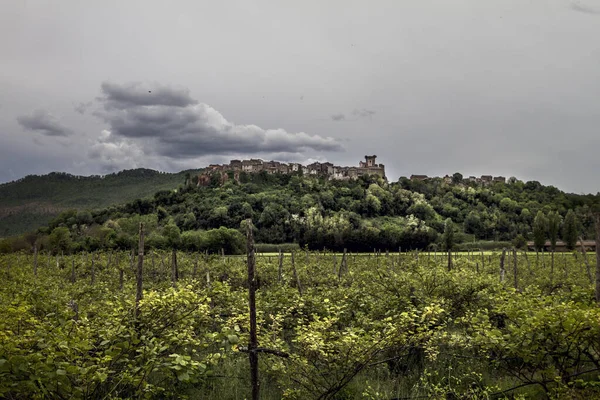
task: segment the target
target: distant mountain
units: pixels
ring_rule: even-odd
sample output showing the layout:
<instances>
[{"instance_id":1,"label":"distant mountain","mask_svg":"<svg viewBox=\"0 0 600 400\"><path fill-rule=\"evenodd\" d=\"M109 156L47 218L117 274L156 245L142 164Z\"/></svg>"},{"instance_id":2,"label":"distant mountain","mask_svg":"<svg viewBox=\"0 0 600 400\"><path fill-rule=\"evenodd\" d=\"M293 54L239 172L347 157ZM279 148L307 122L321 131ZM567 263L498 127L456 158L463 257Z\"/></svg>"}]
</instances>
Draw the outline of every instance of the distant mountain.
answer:
<instances>
[{"instance_id":1,"label":"distant mountain","mask_svg":"<svg viewBox=\"0 0 600 400\"><path fill-rule=\"evenodd\" d=\"M0 238L23 233L45 225L62 211L69 209L89 209L102 208L132 201L136 199L151 196L158 191L176 188L184 183L187 173L194 174L198 171L184 171L177 173L166 173L153 170L139 168L101 176L78 176L65 173L55 172L45 175L30 175L18 180L0 185Z\"/></svg>"}]
</instances>

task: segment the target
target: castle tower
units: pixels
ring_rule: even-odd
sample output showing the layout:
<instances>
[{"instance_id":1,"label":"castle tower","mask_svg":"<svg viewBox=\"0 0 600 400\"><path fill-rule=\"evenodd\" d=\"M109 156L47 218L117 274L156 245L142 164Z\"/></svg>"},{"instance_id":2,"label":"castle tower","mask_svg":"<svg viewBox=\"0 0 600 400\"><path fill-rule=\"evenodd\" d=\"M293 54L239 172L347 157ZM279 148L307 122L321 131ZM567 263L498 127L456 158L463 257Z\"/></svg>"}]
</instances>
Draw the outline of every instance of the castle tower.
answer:
<instances>
[{"instance_id":1,"label":"castle tower","mask_svg":"<svg viewBox=\"0 0 600 400\"><path fill-rule=\"evenodd\" d=\"M374 167L377 165L376 162L376 155L371 155L373 156L365 156L366 163L365 163L367 167Z\"/></svg>"}]
</instances>

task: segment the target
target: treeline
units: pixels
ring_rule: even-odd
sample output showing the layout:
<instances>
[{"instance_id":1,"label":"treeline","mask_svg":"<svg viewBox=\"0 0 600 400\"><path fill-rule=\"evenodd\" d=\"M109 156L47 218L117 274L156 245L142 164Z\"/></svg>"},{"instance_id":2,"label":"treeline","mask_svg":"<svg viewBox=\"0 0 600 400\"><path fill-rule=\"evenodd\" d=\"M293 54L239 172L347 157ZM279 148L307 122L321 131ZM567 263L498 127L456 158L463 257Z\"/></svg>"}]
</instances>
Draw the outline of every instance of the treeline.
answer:
<instances>
[{"instance_id":1,"label":"treeline","mask_svg":"<svg viewBox=\"0 0 600 400\"><path fill-rule=\"evenodd\" d=\"M34 244L55 251L74 251L104 248L130 249L136 241L136 225L143 221L150 230L147 245L154 248L177 247L199 251L238 253L243 249L240 227L243 220L251 217L256 227L255 235L257 242L275 244L294 243L314 249L361 251L411 249L420 249L442 245L442 236L447 218L453 222L454 242L458 245L479 241L512 241L518 248L534 238L554 239L579 237L594 238L593 212L600 196L567 194L551 186L544 186L537 182L523 182L511 177L507 183L496 183L486 186L463 181L459 173L454 175L452 183L436 178L425 181L412 181L401 177L398 182L388 183L377 177L363 177L354 181L329 181L323 178L295 175L241 174L238 183L233 177L221 185L220 179L212 179L208 187L195 187L188 175L179 190L160 190L153 197L93 211L68 211L61 214L48 225L34 233L4 241L0 246L3 251L31 248ZM540 223L536 231L536 216L551 217L556 226Z\"/></svg>"}]
</instances>

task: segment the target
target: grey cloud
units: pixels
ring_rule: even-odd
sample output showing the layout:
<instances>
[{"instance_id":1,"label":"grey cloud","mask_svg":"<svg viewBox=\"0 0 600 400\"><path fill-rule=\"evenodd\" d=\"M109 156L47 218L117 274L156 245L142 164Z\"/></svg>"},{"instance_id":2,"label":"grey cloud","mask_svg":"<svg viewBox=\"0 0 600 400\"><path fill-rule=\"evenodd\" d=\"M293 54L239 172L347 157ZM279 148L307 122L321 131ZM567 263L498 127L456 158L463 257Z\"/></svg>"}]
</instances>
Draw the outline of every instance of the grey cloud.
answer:
<instances>
[{"instance_id":1,"label":"grey cloud","mask_svg":"<svg viewBox=\"0 0 600 400\"><path fill-rule=\"evenodd\" d=\"M85 102L81 102L75 106L74 105L74 110L80 114L85 114L88 108L92 106L93 102L90 101L90 102L83 103Z\"/></svg>"},{"instance_id":2,"label":"grey cloud","mask_svg":"<svg viewBox=\"0 0 600 400\"><path fill-rule=\"evenodd\" d=\"M157 84L153 85L139 82L133 82L122 85L106 82L102 82L101 87L103 97L98 98L104 105L105 109L116 109L125 110L139 106L161 106L184 107L195 104L198 102L190 97L189 90L173 88Z\"/></svg>"},{"instance_id":3,"label":"grey cloud","mask_svg":"<svg viewBox=\"0 0 600 400\"><path fill-rule=\"evenodd\" d=\"M313 151L343 151L341 144L332 138L301 133L290 133L283 129L264 129L255 125L239 125L229 121L219 112L207 104L199 103L190 97L188 90L179 90L161 86L149 93L143 84L126 84L122 85L103 83L102 88L104 96L99 98L104 107L104 111L95 113L110 126L102 140L102 145L116 145L122 143L142 149L145 154L152 154L172 158L185 157L192 158L209 155L275 153L293 153Z\"/></svg>"},{"instance_id":4,"label":"grey cloud","mask_svg":"<svg viewBox=\"0 0 600 400\"><path fill-rule=\"evenodd\" d=\"M355 118L348 120L351 121L356 121L360 119L361 118L367 118L367 117L371 119L373 115L377 112L367 109L363 108L364 109L354 109L351 113L351 115L355 117ZM347 120L345 114L341 113L339 113L331 115L331 120L338 122Z\"/></svg>"},{"instance_id":5,"label":"grey cloud","mask_svg":"<svg viewBox=\"0 0 600 400\"><path fill-rule=\"evenodd\" d=\"M376 112L371 110L365 109L360 109L362 110L356 109L354 111L353 109L352 115L359 117L372 117Z\"/></svg>"},{"instance_id":6,"label":"grey cloud","mask_svg":"<svg viewBox=\"0 0 600 400\"><path fill-rule=\"evenodd\" d=\"M17 118L18 123L25 129L40 133L47 136L68 136L73 133L71 130L61 124L59 120L50 113L43 110L36 110L30 115L25 115Z\"/></svg>"},{"instance_id":7,"label":"grey cloud","mask_svg":"<svg viewBox=\"0 0 600 400\"><path fill-rule=\"evenodd\" d=\"M595 9L580 3L571 3L570 8L571 10L584 13L595 15L600 15L600 10Z\"/></svg>"}]
</instances>

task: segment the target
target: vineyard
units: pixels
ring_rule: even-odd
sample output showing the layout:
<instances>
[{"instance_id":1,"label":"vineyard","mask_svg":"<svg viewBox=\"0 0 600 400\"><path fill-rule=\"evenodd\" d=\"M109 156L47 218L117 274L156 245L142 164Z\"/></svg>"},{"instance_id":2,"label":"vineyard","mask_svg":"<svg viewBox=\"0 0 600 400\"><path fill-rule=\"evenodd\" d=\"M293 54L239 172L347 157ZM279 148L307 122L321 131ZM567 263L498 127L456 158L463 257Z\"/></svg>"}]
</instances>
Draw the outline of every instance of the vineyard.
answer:
<instances>
[{"instance_id":1,"label":"vineyard","mask_svg":"<svg viewBox=\"0 0 600 400\"><path fill-rule=\"evenodd\" d=\"M249 357L257 359L261 399L385 399L600 398L600 311L595 302L592 275L595 269L595 255L577 253L539 254L508 250L501 252L448 254L436 252L376 253L368 254L304 252L250 256L255 262L257 346L252 346L250 331L249 292L247 258L171 251L105 252L71 254L19 253L0 256L0 397L10 399L53 398L59 399L176 398L231 399L249 398L252 391Z\"/></svg>"}]
</instances>

